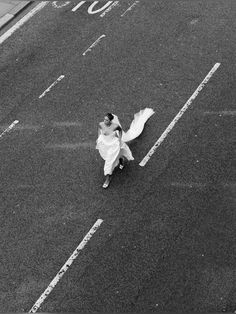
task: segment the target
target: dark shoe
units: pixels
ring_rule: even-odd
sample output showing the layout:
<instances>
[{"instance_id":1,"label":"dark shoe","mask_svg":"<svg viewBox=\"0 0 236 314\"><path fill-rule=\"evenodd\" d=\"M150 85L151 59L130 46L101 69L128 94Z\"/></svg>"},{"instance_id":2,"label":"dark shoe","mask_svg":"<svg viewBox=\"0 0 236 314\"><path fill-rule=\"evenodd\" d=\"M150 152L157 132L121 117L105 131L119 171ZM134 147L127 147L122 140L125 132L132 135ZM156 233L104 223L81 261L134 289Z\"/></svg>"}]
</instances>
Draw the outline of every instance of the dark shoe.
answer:
<instances>
[{"instance_id":1,"label":"dark shoe","mask_svg":"<svg viewBox=\"0 0 236 314\"><path fill-rule=\"evenodd\" d=\"M124 158L120 158L119 161L119 168L122 170L124 167Z\"/></svg>"}]
</instances>

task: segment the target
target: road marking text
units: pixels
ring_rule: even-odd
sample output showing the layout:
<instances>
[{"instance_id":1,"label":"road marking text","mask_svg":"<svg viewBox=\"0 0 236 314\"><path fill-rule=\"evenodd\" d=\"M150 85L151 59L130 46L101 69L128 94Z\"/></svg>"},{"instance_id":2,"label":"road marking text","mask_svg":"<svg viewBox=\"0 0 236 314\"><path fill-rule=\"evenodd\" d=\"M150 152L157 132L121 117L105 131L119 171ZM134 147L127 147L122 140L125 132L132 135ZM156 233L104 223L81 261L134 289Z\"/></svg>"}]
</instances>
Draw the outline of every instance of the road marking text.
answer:
<instances>
[{"instance_id":1,"label":"road marking text","mask_svg":"<svg viewBox=\"0 0 236 314\"><path fill-rule=\"evenodd\" d=\"M95 14L100 12L104 10L108 7L113 3L113 1L109 1L101 7L99 9L95 10L93 10L95 6L99 3L101 2L99 1L94 1L88 8L88 13L91 14ZM78 3L72 10L74 12L76 12L85 2L86 4L86 1L82 1Z\"/></svg>"}]
</instances>

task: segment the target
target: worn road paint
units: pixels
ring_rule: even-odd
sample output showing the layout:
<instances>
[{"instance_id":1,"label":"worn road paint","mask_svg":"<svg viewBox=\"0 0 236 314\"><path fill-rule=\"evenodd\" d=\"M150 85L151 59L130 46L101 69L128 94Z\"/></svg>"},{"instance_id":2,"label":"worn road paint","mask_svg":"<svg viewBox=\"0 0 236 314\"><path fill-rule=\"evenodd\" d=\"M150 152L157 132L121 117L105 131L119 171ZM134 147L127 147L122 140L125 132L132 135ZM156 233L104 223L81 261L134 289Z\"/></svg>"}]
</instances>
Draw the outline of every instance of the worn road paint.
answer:
<instances>
[{"instance_id":1,"label":"worn road paint","mask_svg":"<svg viewBox=\"0 0 236 314\"><path fill-rule=\"evenodd\" d=\"M216 63L201 83L179 112L166 129L147 154L139 164L141 166L145 166L146 164L157 149L167 136L168 134L173 128L178 121L189 107L202 89L203 89L206 84L210 79L219 67L221 63Z\"/></svg>"},{"instance_id":2,"label":"worn road paint","mask_svg":"<svg viewBox=\"0 0 236 314\"><path fill-rule=\"evenodd\" d=\"M102 34L104 35L102 35L88 48L83 54L83 56L85 56L87 52L91 51L93 47L94 47L98 44L101 39L102 38L106 36L107 35Z\"/></svg>"},{"instance_id":3,"label":"worn road paint","mask_svg":"<svg viewBox=\"0 0 236 314\"><path fill-rule=\"evenodd\" d=\"M58 150L73 150L90 149L94 149L94 142L82 142L80 143L68 143L52 144L48 144L44 147L47 149Z\"/></svg>"},{"instance_id":4,"label":"worn road paint","mask_svg":"<svg viewBox=\"0 0 236 314\"><path fill-rule=\"evenodd\" d=\"M206 183L188 182L189 183L183 182L171 182L170 185L165 185L169 187L170 186L177 188L181 188L185 189L187 188L191 189L194 188L199 189L203 188L212 187L212 182ZM234 182L217 182L217 186L224 188L234 188L236 187L236 183Z\"/></svg>"},{"instance_id":5,"label":"worn road paint","mask_svg":"<svg viewBox=\"0 0 236 314\"><path fill-rule=\"evenodd\" d=\"M58 82L62 80L65 76L63 75L61 75L58 79L49 86L39 97L40 98L44 97L46 93L48 93L51 89L53 87L57 84L58 84Z\"/></svg>"},{"instance_id":6,"label":"worn road paint","mask_svg":"<svg viewBox=\"0 0 236 314\"><path fill-rule=\"evenodd\" d=\"M232 110L227 110L222 111L208 111L204 112L204 115L212 115L227 116L234 116L236 115L236 111Z\"/></svg>"},{"instance_id":7,"label":"worn road paint","mask_svg":"<svg viewBox=\"0 0 236 314\"><path fill-rule=\"evenodd\" d=\"M115 7L118 5L119 5L119 1L116 1L108 7L100 16L101 17L103 17Z\"/></svg>"},{"instance_id":8,"label":"worn road paint","mask_svg":"<svg viewBox=\"0 0 236 314\"><path fill-rule=\"evenodd\" d=\"M21 19L17 22L8 30L1 36L0 37L0 44L1 44L8 38L18 29L33 16L42 9L49 3L49 1L45 1L40 3L28 13Z\"/></svg>"},{"instance_id":9,"label":"worn road paint","mask_svg":"<svg viewBox=\"0 0 236 314\"><path fill-rule=\"evenodd\" d=\"M16 127L14 126L20 122L17 120L16 120L8 127L0 134L0 138L6 133L10 131L13 127Z\"/></svg>"},{"instance_id":10,"label":"worn road paint","mask_svg":"<svg viewBox=\"0 0 236 314\"><path fill-rule=\"evenodd\" d=\"M131 11L133 7L137 5L139 2L140 1L136 1L120 16L122 17L129 11Z\"/></svg>"},{"instance_id":11,"label":"worn road paint","mask_svg":"<svg viewBox=\"0 0 236 314\"><path fill-rule=\"evenodd\" d=\"M71 1L65 1L61 3L63 4L58 5L57 3L59 2L60 4L60 1L53 1L52 6L56 8L61 8L66 6L71 3L69 2Z\"/></svg>"},{"instance_id":12,"label":"worn road paint","mask_svg":"<svg viewBox=\"0 0 236 314\"><path fill-rule=\"evenodd\" d=\"M39 308L48 296L65 273L82 250L86 245L93 235L97 230L103 222L103 220L102 219L98 219L87 234L86 235L82 241L75 250L70 257L59 271L57 274L43 293L33 306L28 313L36 313Z\"/></svg>"}]
</instances>

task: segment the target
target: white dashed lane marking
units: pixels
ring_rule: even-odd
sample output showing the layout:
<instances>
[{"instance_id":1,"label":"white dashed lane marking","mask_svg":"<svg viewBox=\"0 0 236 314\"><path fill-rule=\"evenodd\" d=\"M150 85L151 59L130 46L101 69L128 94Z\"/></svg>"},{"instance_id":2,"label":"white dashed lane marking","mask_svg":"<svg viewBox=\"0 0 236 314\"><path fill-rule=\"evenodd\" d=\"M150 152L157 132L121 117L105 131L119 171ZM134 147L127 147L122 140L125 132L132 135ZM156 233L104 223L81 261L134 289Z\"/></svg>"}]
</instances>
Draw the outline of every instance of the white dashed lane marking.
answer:
<instances>
[{"instance_id":1,"label":"white dashed lane marking","mask_svg":"<svg viewBox=\"0 0 236 314\"><path fill-rule=\"evenodd\" d=\"M91 48L93 48L100 42L103 37L106 37L106 35L102 34L104 35L102 35L88 48L82 55L84 56L89 52L93 49Z\"/></svg>"},{"instance_id":2,"label":"white dashed lane marking","mask_svg":"<svg viewBox=\"0 0 236 314\"><path fill-rule=\"evenodd\" d=\"M122 17L129 11L131 11L139 2L140 1L136 1L120 16Z\"/></svg>"},{"instance_id":3,"label":"white dashed lane marking","mask_svg":"<svg viewBox=\"0 0 236 314\"><path fill-rule=\"evenodd\" d=\"M31 309L30 309L29 313L33 313L37 312L37 311L42 304L49 295L59 281L63 276L68 269L72 264L73 262L81 252L93 235L101 225L104 221L102 219L98 219L87 234L86 235L82 241L75 250L70 257L59 271L57 274L43 293L35 303Z\"/></svg>"},{"instance_id":4,"label":"white dashed lane marking","mask_svg":"<svg viewBox=\"0 0 236 314\"><path fill-rule=\"evenodd\" d=\"M44 97L46 94L47 93L51 90L51 88L55 86L57 83L58 85L58 82L62 80L65 76L66 75L61 75L58 79L49 86L39 97L40 98Z\"/></svg>"},{"instance_id":5,"label":"white dashed lane marking","mask_svg":"<svg viewBox=\"0 0 236 314\"><path fill-rule=\"evenodd\" d=\"M119 5L119 1L116 1L106 9L100 16L101 17L103 17L115 7Z\"/></svg>"},{"instance_id":6,"label":"white dashed lane marking","mask_svg":"<svg viewBox=\"0 0 236 314\"><path fill-rule=\"evenodd\" d=\"M20 123L18 122L20 121L16 120L8 127L0 134L0 138L6 133L8 132L16 126L16 124Z\"/></svg>"},{"instance_id":7,"label":"white dashed lane marking","mask_svg":"<svg viewBox=\"0 0 236 314\"><path fill-rule=\"evenodd\" d=\"M147 154L139 164L140 166L144 167L151 157L155 152L156 150L161 144L173 128L178 121L189 107L192 103L199 93L204 87L219 67L221 63L216 63L198 87L179 112L166 129Z\"/></svg>"}]
</instances>

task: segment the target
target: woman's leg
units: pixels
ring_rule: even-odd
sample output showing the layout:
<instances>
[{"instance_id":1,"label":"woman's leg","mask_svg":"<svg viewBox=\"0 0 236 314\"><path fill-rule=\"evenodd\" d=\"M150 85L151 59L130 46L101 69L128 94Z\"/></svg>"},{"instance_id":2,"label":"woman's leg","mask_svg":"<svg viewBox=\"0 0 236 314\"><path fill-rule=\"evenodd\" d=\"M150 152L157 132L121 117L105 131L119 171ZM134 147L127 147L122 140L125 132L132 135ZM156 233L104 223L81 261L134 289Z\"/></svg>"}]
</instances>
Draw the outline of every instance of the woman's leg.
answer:
<instances>
[{"instance_id":1,"label":"woman's leg","mask_svg":"<svg viewBox=\"0 0 236 314\"><path fill-rule=\"evenodd\" d=\"M103 185L103 188L107 188L109 185L111 178L111 174L110 176L109 174L105 176L105 181Z\"/></svg>"}]
</instances>

